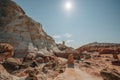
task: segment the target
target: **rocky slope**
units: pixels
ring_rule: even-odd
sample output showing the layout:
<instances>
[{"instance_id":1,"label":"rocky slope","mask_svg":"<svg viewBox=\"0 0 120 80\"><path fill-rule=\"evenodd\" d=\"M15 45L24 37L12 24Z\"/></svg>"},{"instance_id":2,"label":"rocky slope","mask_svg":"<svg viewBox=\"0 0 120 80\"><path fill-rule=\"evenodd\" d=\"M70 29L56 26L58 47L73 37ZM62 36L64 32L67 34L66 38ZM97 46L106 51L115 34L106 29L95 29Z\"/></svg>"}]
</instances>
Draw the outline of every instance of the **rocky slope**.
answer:
<instances>
[{"instance_id":1,"label":"rocky slope","mask_svg":"<svg viewBox=\"0 0 120 80\"><path fill-rule=\"evenodd\" d=\"M85 51L92 52L107 53L109 54L116 53L120 53L120 44L114 43L101 43L93 42L95 43L90 43L80 47L76 50L80 51L78 52L81 53Z\"/></svg>"},{"instance_id":2,"label":"rocky slope","mask_svg":"<svg viewBox=\"0 0 120 80\"><path fill-rule=\"evenodd\" d=\"M9 43L14 47L16 56L19 54L25 53L29 51L28 50L29 48L33 48L37 50L39 50L45 48L48 50L56 50L57 48L55 43L53 39L48 35L47 34L42 28L42 24L39 23L35 21L26 15L23 9L14 2L10 0L0 0L0 42L7 42Z\"/></svg>"}]
</instances>

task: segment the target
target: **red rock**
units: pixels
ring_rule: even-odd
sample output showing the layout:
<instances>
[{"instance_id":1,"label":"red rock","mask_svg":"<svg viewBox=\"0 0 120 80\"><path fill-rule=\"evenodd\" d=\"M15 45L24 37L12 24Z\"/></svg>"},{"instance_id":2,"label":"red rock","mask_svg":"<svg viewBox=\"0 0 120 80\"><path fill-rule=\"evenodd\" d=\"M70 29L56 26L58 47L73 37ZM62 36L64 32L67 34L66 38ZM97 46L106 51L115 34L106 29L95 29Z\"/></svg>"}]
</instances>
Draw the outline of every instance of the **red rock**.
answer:
<instances>
[{"instance_id":1,"label":"red rock","mask_svg":"<svg viewBox=\"0 0 120 80\"><path fill-rule=\"evenodd\" d=\"M68 64L73 64L74 62L74 58L73 54L70 54L68 57L68 62L67 60Z\"/></svg>"},{"instance_id":2,"label":"red rock","mask_svg":"<svg viewBox=\"0 0 120 80\"><path fill-rule=\"evenodd\" d=\"M85 51L92 52L100 52L100 54L106 54L119 53L120 51L120 44L110 43L101 43L93 42L95 43L90 43L82 46L77 49L76 49L79 53L80 54Z\"/></svg>"},{"instance_id":3,"label":"red rock","mask_svg":"<svg viewBox=\"0 0 120 80\"><path fill-rule=\"evenodd\" d=\"M113 58L115 59L119 59L118 56L118 54L113 54Z\"/></svg>"},{"instance_id":4,"label":"red rock","mask_svg":"<svg viewBox=\"0 0 120 80\"><path fill-rule=\"evenodd\" d=\"M44 63L45 62L49 62L50 61L49 57L45 57Z\"/></svg>"}]
</instances>

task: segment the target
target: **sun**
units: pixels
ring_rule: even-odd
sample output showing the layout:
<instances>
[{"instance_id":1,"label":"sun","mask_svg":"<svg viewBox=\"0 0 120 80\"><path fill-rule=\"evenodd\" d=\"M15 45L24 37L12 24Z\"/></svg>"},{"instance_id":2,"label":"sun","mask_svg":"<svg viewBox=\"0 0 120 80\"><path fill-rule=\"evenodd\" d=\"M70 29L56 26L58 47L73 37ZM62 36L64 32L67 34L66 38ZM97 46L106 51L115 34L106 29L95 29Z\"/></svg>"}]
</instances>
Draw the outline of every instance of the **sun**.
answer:
<instances>
[{"instance_id":1,"label":"sun","mask_svg":"<svg viewBox=\"0 0 120 80\"><path fill-rule=\"evenodd\" d=\"M65 6L66 10L71 10L72 6L72 4L69 0L68 2L66 2Z\"/></svg>"}]
</instances>

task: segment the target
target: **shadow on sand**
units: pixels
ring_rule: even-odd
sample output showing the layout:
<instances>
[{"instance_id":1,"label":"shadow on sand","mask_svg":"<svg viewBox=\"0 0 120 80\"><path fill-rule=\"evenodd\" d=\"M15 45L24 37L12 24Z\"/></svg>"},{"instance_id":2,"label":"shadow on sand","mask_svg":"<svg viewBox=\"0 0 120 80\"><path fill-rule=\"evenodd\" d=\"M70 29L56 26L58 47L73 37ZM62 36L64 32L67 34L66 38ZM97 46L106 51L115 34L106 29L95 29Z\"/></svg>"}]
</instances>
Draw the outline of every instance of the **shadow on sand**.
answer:
<instances>
[{"instance_id":1,"label":"shadow on sand","mask_svg":"<svg viewBox=\"0 0 120 80\"><path fill-rule=\"evenodd\" d=\"M74 68L74 63L70 63L66 66L69 68Z\"/></svg>"}]
</instances>

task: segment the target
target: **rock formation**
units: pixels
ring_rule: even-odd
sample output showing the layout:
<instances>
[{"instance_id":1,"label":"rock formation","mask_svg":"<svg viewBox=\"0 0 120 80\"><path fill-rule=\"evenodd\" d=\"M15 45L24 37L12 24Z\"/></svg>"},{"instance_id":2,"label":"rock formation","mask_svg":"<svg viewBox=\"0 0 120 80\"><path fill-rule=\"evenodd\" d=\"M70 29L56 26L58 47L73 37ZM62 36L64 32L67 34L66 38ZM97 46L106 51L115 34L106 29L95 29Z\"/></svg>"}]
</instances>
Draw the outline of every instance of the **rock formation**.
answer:
<instances>
[{"instance_id":1,"label":"rock formation","mask_svg":"<svg viewBox=\"0 0 120 80\"><path fill-rule=\"evenodd\" d=\"M62 44L57 44L57 46L60 51L61 52L55 52L55 55L59 57L62 57L67 59L70 54L73 54L75 59L79 59L79 56L78 51L71 47L66 46L64 41L63 40Z\"/></svg>"},{"instance_id":2,"label":"rock formation","mask_svg":"<svg viewBox=\"0 0 120 80\"><path fill-rule=\"evenodd\" d=\"M73 64L74 62L74 58L73 54L70 54L68 57L68 64Z\"/></svg>"},{"instance_id":3,"label":"rock formation","mask_svg":"<svg viewBox=\"0 0 120 80\"><path fill-rule=\"evenodd\" d=\"M4 61L3 65L8 72L14 72L12 71L16 70L20 68L19 66L23 63L18 59L12 58L8 58Z\"/></svg>"},{"instance_id":4,"label":"rock formation","mask_svg":"<svg viewBox=\"0 0 120 80\"><path fill-rule=\"evenodd\" d=\"M0 42L7 42L11 44L14 47L15 51L15 56L17 56L22 57L26 55L25 53L28 52L28 46L32 45L32 50L37 49L39 50L45 48L48 50L56 50L57 48L55 43L53 39L48 35L47 34L42 28L42 24L39 23L35 21L26 15L23 9L14 2L10 0L0 0Z\"/></svg>"},{"instance_id":5,"label":"rock formation","mask_svg":"<svg viewBox=\"0 0 120 80\"><path fill-rule=\"evenodd\" d=\"M13 46L9 45L11 44L5 43L0 43L0 61L4 60L5 59L14 55L14 51Z\"/></svg>"},{"instance_id":6,"label":"rock formation","mask_svg":"<svg viewBox=\"0 0 120 80\"><path fill-rule=\"evenodd\" d=\"M6 71L4 67L0 64L0 80L13 80L12 76Z\"/></svg>"},{"instance_id":7,"label":"rock formation","mask_svg":"<svg viewBox=\"0 0 120 80\"><path fill-rule=\"evenodd\" d=\"M103 78L103 80L120 80L120 74L117 70L113 70L109 69L111 70L107 69L102 69L104 70L100 70L102 71L100 72Z\"/></svg>"},{"instance_id":8,"label":"rock formation","mask_svg":"<svg viewBox=\"0 0 120 80\"><path fill-rule=\"evenodd\" d=\"M93 42L95 43L90 43L82 46L77 49L79 53L83 53L84 51L91 52L99 52L101 54L115 54L113 53L117 54L120 53L120 44L114 43L101 43Z\"/></svg>"}]
</instances>

